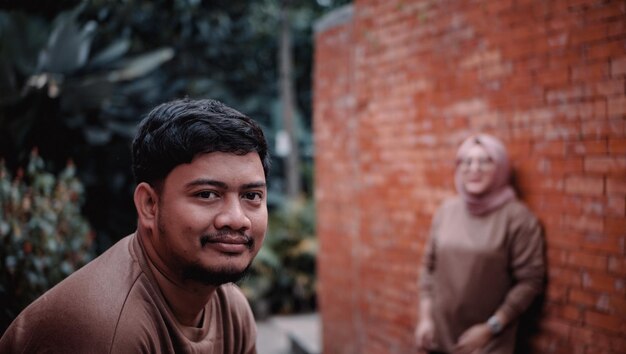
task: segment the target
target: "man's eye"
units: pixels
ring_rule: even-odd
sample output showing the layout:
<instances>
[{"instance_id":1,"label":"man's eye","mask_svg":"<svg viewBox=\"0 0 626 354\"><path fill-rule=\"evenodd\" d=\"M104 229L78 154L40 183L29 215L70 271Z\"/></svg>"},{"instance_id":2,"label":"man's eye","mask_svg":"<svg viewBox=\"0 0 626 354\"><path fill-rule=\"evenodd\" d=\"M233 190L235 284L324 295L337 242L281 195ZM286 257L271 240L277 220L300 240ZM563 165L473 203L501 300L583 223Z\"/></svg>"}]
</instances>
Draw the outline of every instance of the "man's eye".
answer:
<instances>
[{"instance_id":1,"label":"man's eye","mask_svg":"<svg viewBox=\"0 0 626 354\"><path fill-rule=\"evenodd\" d=\"M216 193L211 191L201 191L196 194L197 197L204 199L209 199L214 198L216 197Z\"/></svg>"},{"instance_id":2,"label":"man's eye","mask_svg":"<svg viewBox=\"0 0 626 354\"><path fill-rule=\"evenodd\" d=\"M260 201L262 198L262 194L258 192L247 192L242 196L246 199L256 201Z\"/></svg>"}]
</instances>

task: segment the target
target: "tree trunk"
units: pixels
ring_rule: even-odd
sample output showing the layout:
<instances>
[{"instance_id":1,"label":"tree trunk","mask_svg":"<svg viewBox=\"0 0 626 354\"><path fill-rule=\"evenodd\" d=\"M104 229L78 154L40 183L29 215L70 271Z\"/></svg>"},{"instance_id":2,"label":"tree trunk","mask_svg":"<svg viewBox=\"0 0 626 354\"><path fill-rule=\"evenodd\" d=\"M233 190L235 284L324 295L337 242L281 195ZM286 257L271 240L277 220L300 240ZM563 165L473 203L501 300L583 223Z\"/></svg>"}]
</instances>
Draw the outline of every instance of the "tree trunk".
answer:
<instances>
[{"instance_id":1,"label":"tree trunk","mask_svg":"<svg viewBox=\"0 0 626 354\"><path fill-rule=\"evenodd\" d=\"M287 195L290 200L297 198L300 194L301 190L299 153L298 142L296 134L295 117L295 94L293 84L293 58L291 38L291 30L289 14L289 1L282 1L280 20L281 24L280 35L279 54L280 76L280 92L282 107L282 113L284 126L289 140L289 151L286 157L286 173Z\"/></svg>"}]
</instances>

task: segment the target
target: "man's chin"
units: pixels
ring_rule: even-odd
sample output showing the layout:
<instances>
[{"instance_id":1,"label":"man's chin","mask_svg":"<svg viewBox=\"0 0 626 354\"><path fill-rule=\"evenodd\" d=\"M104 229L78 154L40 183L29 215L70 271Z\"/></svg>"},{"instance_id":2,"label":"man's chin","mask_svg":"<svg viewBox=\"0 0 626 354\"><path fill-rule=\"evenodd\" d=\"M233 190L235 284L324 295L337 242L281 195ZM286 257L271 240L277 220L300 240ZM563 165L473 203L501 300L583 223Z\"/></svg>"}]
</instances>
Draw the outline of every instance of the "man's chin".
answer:
<instances>
[{"instance_id":1,"label":"man's chin","mask_svg":"<svg viewBox=\"0 0 626 354\"><path fill-rule=\"evenodd\" d=\"M247 274L251 264L247 264L249 265L242 269L241 268L231 267L219 269L210 269L197 266L191 266L186 268L183 272L183 279L188 280L195 281L204 285L217 286L228 283L234 283L240 280Z\"/></svg>"}]
</instances>

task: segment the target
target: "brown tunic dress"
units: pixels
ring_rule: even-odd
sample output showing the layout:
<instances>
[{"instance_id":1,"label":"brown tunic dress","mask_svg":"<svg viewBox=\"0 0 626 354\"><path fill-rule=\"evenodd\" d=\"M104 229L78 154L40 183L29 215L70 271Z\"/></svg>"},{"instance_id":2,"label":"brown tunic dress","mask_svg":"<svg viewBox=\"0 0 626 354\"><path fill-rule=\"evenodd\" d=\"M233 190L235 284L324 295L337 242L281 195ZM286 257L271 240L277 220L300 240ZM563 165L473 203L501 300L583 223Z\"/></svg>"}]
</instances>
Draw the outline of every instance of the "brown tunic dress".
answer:
<instances>
[{"instance_id":1,"label":"brown tunic dress","mask_svg":"<svg viewBox=\"0 0 626 354\"><path fill-rule=\"evenodd\" d=\"M97 258L47 292L25 309L11 325L0 340L0 353L182 353L243 354L256 353L256 326L252 313L245 297L234 284L226 284L219 286L205 306L201 327L187 327L180 324L174 316L154 279L137 235L132 235L123 239Z\"/></svg>"},{"instance_id":2,"label":"brown tunic dress","mask_svg":"<svg viewBox=\"0 0 626 354\"><path fill-rule=\"evenodd\" d=\"M435 341L439 351L450 352L463 332L473 325L486 322L489 317L500 309L512 322L486 346L484 353L514 353L517 319L542 289L545 271L544 266L543 243L541 228L535 216L520 201L513 199L485 216L476 216L469 213L462 199L454 198L443 204L434 217L429 241L423 259L420 280L421 295L432 299L432 316L435 326Z\"/></svg>"}]
</instances>

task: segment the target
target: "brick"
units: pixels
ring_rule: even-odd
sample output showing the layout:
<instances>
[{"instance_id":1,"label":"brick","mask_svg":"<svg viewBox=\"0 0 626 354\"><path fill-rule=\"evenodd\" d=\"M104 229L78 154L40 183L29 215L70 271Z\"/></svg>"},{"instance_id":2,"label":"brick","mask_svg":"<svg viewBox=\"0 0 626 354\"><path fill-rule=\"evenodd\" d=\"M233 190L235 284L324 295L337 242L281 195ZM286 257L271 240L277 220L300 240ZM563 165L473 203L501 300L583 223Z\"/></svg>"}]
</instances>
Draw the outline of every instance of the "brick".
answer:
<instances>
[{"instance_id":1,"label":"brick","mask_svg":"<svg viewBox=\"0 0 626 354\"><path fill-rule=\"evenodd\" d=\"M617 274L622 276L626 276L626 258L618 256L611 256L608 260L608 269L610 273Z\"/></svg>"},{"instance_id":2,"label":"brick","mask_svg":"<svg viewBox=\"0 0 626 354\"><path fill-rule=\"evenodd\" d=\"M609 42L601 42L595 43L590 45L585 48L585 58L589 61L605 60L609 59L623 55L626 48L622 40L617 40ZM618 75L612 74L610 76L614 77Z\"/></svg>"},{"instance_id":3,"label":"brick","mask_svg":"<svg viewBox=\"0 0 626 354\"><path fill-rule=\"evenodd\" d=\"M626 339L618 337L614 337L611 341L611 348L614 352L615 353L619 354L620 353L625 353L626 351Z\"/></svg>"},{"instance_id":4,"label":"brick","mask_svg":"<svg viewBox=\"0 0 626 354\"><path fill-rule=\"evenodd\" d=\"M582 203L582 214L585 215L600 217L606 217L606 202L604 197L599 197L597 198L585 198Z\"/></svg>"},{"instance_id":5,"label":"brick","mask_svg":"<svg viewBox=\"0 0 626 354\"><path fill-rule=\"evenodd\" d=\"M549 212L559 214L566 212L576 215L582 212L584 201L579 197L573 197L562 194L556 195L536 194L528 194L523 196L527 204L533 204L534 208L532 209L541 212Z\"/></svg>"},{"instance_id":6,"label":"brick","mask_svg":"<svg viewBox=\"0 0 626 354\"><path fill-rule=\"evenodd\" d=\"M559 119L563 119L569 121L577 119L584 120L596 120L606 117L606 103L602 100L596 100L592 102L584 102L580 103L572 102L559 105L556 109Z\"/></svg>"},{"instance_id":7,"label":"brick","mask_svg":"<svg viewBox=\"0 0 626 354\"><path fill-rule=\"evenodd\" d=\"M564 142L566 155L603 155L607 154L607 144L606 139L599 139L597 140L589 140L569 142Z\"/></svg>"},{"instance_id":8,"label":"brick","mask_svg":"<svg viewBox=\"0 0 626 354\"><path fill-rule=\"evenodd\" d=\"M584 171L591 173L602 173L616 175L622 175L626 174L626 157L618 156L609 156L601 157L591 156L585 158L584 163Z\"/></svg>"},{"instance_id":9,"label":"brick","mask_svg":"<svg viewBox=\"0 0 626 354\"><path fill-rule=\"evenodd\" d=\"M580 286L582 279L579 271L566 268L556 267L549 267L547 272L549 281L557 284L575 286Z\"/></svg>"},{"instance_id":10,"label":"brick","mask_svg":"<svg viewBox=\"0 0 626 354\"><path fill-rule=\"evenodd\" d=\"M571 140L580 138L581 134L581 122L553 123L552 122L544 125L536 125L531 127L530 132L530 137L537 139L543 139L548 141L559 140ZM523 128L516 128L514 134L521 132L523 132Z\"/></svg>"},{"instance_id":11,"label":"brick","mask_svg":"<svg viewBox=\"0 0 626 354\"><path fill-rule=\"evenodd\" d=\"M545 291L546 292L546 296L548 299L552 299L558 302L562 302L566 297L567 293L568 285L560 284L556 283L548 283L548 285Z\"/></svg>"},{"instance_id":12,"label":"brick","mask_svg":"<svg viewBox=\"0 0 626 354\"><path fill-rule=\"evenodd\" d=\"M607 194L612 196L617 195L626 195L626 179L620 178L615 178L609 177L606 181Z\"/></svg>"},{"instance_id":13,"label":"brick","mask_svg":"<svg viewBox=\"0 0 626 354\"><path fill-rule=\"evenodd\" d=\"M541 218L543 219L546 238L546 243L548 247L555 247L566 250L579 249L581 244L588 236L583 236L577 232L564 229L559 221L550 225L545 222L546 217Z\"/></svg>"},{"instance_id":14,"label":"brick","mask_svg":"<svg viewBox=\"0 0 626 354\"><path fill-rule=\"evenodd\" d=\"M605 330L612 332L619 332L621 327L623 324L623 319L618 316L614 315L610 315L593 311L586 311L584 316L586 325L593 327Z\"/></svg>"},{"instance_id":15,"label":"brick","mask_svg":"<svg viewBox=\"0 0 626 354\"><path fill-rule=\"evenodd\" d=\"M568 264L569 253L568 251L559 249L551 248L546 251L546 255L548 262L548 264L553 265L560 266L564 266Z\"/></svg>"},{"instance_id":16,"label":"brick","mask_svg":"<svg viewBox=\"0 0 626 354\"><path fill-rule=\"evenodd\" d=\"M610 308L610 299L608 295L604 293L598 297L598 301L596 303L595 309L602 312L608 313Z\"/></svg>"},{"instance_id":17,"label":"brick","mask_svg":"<svg viewBox=\"0 0 626 354\"><path fill-rule=\"evenodd\" d=\"M545 335L540 332L539 334L535 336L530 339L530 343L532 344L532 348L538 353L554 353L563 343L563 341L557 338L551 336Z\"/></svg>"},{"instance_id":18,"label":"brick","mask_svg":"<svg viewBox=\"0 0 626 354\"><path fill-rule=\"evenodd\" d=\"M604 223L604 229L608 236L609 235L621 236L626 235L626 218L605 218Z\"/></svg>"},{"instance_id":19,"label":"brick","mask_svg":"<svg viewBox=\"0 0 626 354\"><path fill-rule=\"evenodd\" d=\"M537 82L543 86L550 87L556 87L561 86L565 84L569 81L569 71L566 66L565 68L560 68L547 71L540 72L537 77Z\"/></svg>"},{"instance_id":20,"label":"brick","mask_svg":"<svg viewBox=\"0 0 626 354\"><path fill-rule=\"evenodd\" d=\"M610 154L626 154L626 139L610 138L608 142L608 150Z\"/></svg>"},{"instance_id":21,"label":"brick","mask_svg":"<svg viewBox=\"0 0 626 354\"><path fill-rule=\"evenodd\" d=\"M587 82L591 80L600 80L609 78L609 66L603 62L598 62L600 63L592 64L582 65L572 68L571 78L573 82Z\"/></svg>"},{"instance_id":22,"label":"brick","mask_svg":"<svg viewBox=\"0 0 626 354\"><path fill-rule=\"evenodd\" d=\"M565 183L565 191L571 194L594 195L603 195L604 191L604 178L600 177L593 177L574 176L566 178Z\"/></svg>"},{"instance_id":23,"label":"brick","mask_svg":"<svg viewBox=\"0 0 626 354\"><path fill-rule=\"evenodd\" d=\"M580 252L570 252L568 258L567 263L573 266L589 269L601 271L607 269L608 260L606 255L592 254L588 252Z\"/></svg>"},{"instance_id":24,"label":"brick","mask_svg":"<svg viewBox=\"0 0 626 354\"><path fill-rule=\"evenodd\" d=\"M597 295L593 292L587 289L572 289L569 293L569 301L574 304L581 305L588 307L594 307L597 301Z\"/></svg>"},{"instance_id":25,"label":"brick","mask_svg":"<svg viewBox=\"0 0 626 354\"><path fill-rule=\"evenodd\" d=\"M608 26L607 34L609 38L612 38L622 36L626 33L626 27L624 23L624 21L616 21L618 22L609 23Z\"/></svg>"},{"instance_id":26,"label":"brick","mask_svg":"<svg viewBox=\"0 0 626 354\"><path fill-rule=\"evenodd\" d=\"M611 60L610 72L612 77L617 77L626 74L626 56L619 58L615 58ZM622 51L626 49L623 45L622 47Z\"/></svg>"},{"instance_id":27,"label":"brick","mask_svg":"<svg viewBox=\"0 0 626 354\"><path fill-rule=\"evenodd\" d=\"M549 89L546 93L546 101L550 104L562 104L573 101L579 100L586 96L584 87L581 83L580 85L578 85L562 88Z\"/></svg>"},{"instance_id":28,"label":"brick","mask_svg":"<svg viewBox=\"0 0 626 354\"><path fill-rule=\"evenodd\" d=\"M622 255L624 252L624 238L622 237L602 234L600 233L589 233L583 237L581 242L577 245L584 247L582 248L585 249L595 251L605 252L610 255Z\"/></svg>"},{"instance_id":29,"label":"brick","mask_svg":"<svg viewBox=\"0 0 626 354\"><path fill-rule=\"evenodd\" d=\"M582 282L583 288L598 291L602 291L611 293L615 293L626 294L624 279L603 273L604 272L590 271L584 271L582 274Z\"/></svg>"},{"instance_id":30,"label":"brick","mask_svg":"<svg viewBox=\"0 0 626 354\"><path fill-rule=\"evenodd\" d=\"M571 325L564 321L556 319L546 319L541 322L541 329L551 335L558 337L564 338L568 338L570 334L571 330Z\"/></svg>"},{"instance_id":31,"label":"brick","mask_svg":"<svg viewBox=\"0 0 626 354\"><path fill-rule=\"evenodd\" d=\"M578 307L569 305L564 305L561 309L560 314L561 318L573 322L577 322L582 319L582 311Z\"/></svg>"},{"instance_id":32,"label":"brick","mask_svg":"<svg viewBox=\"0 0 626 354\"><path fill-rule=\"evenodd\" d=\"M607 307L607 311L610 313L615 313L626 318L626 298L618 295L608 296Z\"/></svg>"},{"instance_id":33,"label":"brick","mask_svg":"<svg viewBox=\"0 0 626 354\"><path fill-rule=\"evenodd\" d=\"M506 11L510 10L513 4L513 0L504 0L506 1L489 2L485 3L485 12L492 14L498 14L504 11Z\"/></svg>"},{"instance_id":34,"label":"brick","mask_svg":"<svg viewBox=\"0 0 626 354\"><path fill-rule=\"evenodd\" d=\"M574 230L587 233L602 233L604 230L604 223L602 218L594 216L588 215L566 215L562 215L561 225L563 229Z\"/></svg>"},{"instance_id":35,"label":"brick","mask_svg":"<svg viewBox=\"0 0 626 354\"><path fill-rule=\"evenodd\" d=\"M614 217L626 217L626 197L616 197L609 195L607 199L607 216Z\"/></svg>"},{"instance_id":36,"label":"brick","mask_svg":"<svg viewBox=\"0 0 626 354\"><path fill-rule=\"evenodd\" d=\"M511 42L503 48L503 53L505 57L510 59L519 60L530 56L544 53L548 51L549 47L547 41L543 40L525 40L523 41Z\"/></svg>"},{"instance_id":37,"label":"brick","mask_svg":"<svg viewBox=\"0 0 626 354\"><path fill-rule=\"evenodd\" d=\"M571 158L550 158L542 159L537 162L537 170L542 173L554 176L560 176L572 174L582 174L584 165L582 159L577 157Z\"/></svg>"},{"instance_id":38,"label":"brick","mask_svg":"<svg viewBox=\"0 0 626 354\"><path fill-rule=\"evenodd\" d=\"M569 68L574 66L578 66L586 62L579 53L575 53L571 51L565 52L554 52L550 53L551 55L548 59L548 63L547 67L551 69L556 69Z\"/></svg>"},{"instance_id":39,"label":"brick","mask_svg":"<svg viewBox=\"0 0 626 354\"><path fill-rule=\"evenodd\" d=\"M607 80L598 82L590 85L592 86L591 92L595 95L604 96L609 97L623 95L626 93L625 90L626 84L624 79L615 79L611 80Z\"/></svg>"},{"instance_id":40,"label":"brick","mask_svg":"<svg viewBox=\"0 0 626 354\"><path fill-rule=\"evenodd\" d=\"M587 344L594 344L597 348L606 349L611 348L611 337L605 333L596 330L587 326L582 327L576 327L572 328L571 335L572 342L576 343Z\"/></svg>"},{"instance_id":41,"label":"brick","mask_svg":"<svg viewBox=\"0 0 626 354\"><path fill-rule=\"evenodd\" d=\"M622 138L626 138L626 119L622 119L613 117L608 120L610 131L610 136L608 137Z\"/></svg>"},{"instance_id":42,"label":"brick","mask_svg":"<svg viewBox=\"0 0 626 354\"><path fill-rule=\"evenodd\" d=\"M611 136L619 136L624 135L620 132L624 130L624 121L620 119L620 120L613 119L609 120L605 120L599 118L594 120L582 122L581 127L582 135L583 139L605 139Z\"/></svg>"},{"instance_id":43,"label":"brick","mask_svg":"<svg viewBox=\"0 0 626 354\"><path fill-rule=\"evenodd\" d=\"M587 26L579 30L573 30L571 36L571 45L576 46L585 43L595 42L606 38L608 33L608 26L603 23L597 25L591 26Z\"/></svg>"},{"instance_id":44,"label":"brick","mask_svg":"<svg viewBox=\"0 0 626 354\"><path fill-rule=\"evenodd\" d=\"M618 116L626 114L626 97L620 97L618 98L610 98L607 103L608 112L607 113L609 117Z\"/></svg>"},{"instance_id":45,"label":"brick","mask_svg":"<svg viewBox=\"0 0 626 354\"><path fill-rule=\"evenodd\" d=\"M606 22L609 20L615 20L619 21L623 20L624 14L624 7L623 2L617 1L612 2L608 2L600 4L593 4L596 5L587 10L583 15L585 22L589 23L594 22Z\"/></svg>"}]
</instances>

